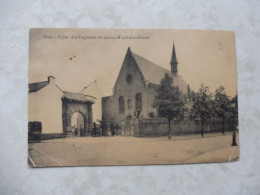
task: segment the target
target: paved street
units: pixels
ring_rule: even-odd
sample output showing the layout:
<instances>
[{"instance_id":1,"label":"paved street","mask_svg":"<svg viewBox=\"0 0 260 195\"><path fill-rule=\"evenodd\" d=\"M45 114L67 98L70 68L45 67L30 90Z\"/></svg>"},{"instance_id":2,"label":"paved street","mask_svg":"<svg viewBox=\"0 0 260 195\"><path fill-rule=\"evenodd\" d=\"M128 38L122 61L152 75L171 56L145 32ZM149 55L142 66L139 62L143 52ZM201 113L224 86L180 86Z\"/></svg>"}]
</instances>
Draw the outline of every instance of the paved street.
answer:
<instances>
[{"instance_id":1,"label":"paved street","mask_svg":"<svg viewBox=\"0 0 260 195\"><path fill-rule=\"evenodd\" d=\"M239 157L239 146L232 147L232 134L228 133L225 135L219 133L215 134L206 134L204 138L201 138L200 135L176 136L169 140L165 137L146 138L117 136L113 137L80 137L48 140L44 140L39 143L29 143L28 146L29 152L28 161L30 166L34 167L57 166L84 166L107 165L133 165L156 164L175 164L186 163L209 162L236 161ZM239 143L239 137L237 134L237 143Z\"/></svg>"}]
</instances>

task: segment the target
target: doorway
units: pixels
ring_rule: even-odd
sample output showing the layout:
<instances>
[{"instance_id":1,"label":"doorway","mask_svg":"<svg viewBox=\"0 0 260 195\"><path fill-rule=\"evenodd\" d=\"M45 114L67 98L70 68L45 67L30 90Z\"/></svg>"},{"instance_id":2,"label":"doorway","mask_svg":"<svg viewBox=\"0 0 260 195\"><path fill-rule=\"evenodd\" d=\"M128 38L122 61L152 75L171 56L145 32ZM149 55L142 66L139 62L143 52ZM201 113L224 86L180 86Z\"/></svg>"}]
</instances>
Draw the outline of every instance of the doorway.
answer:
<instances>
[{"instance_id":1,"label":"doorway","mask_svg":"<svg viewBox=\"0 0 260 195\"><path fill-rule=\"evenodd\" d=\"M73 114L71 118L71 125L73 129L73 132L75 136L82 136L84 129L84 117L81 113L77 112L73 113Z\"/></svg>"}]
</instances>

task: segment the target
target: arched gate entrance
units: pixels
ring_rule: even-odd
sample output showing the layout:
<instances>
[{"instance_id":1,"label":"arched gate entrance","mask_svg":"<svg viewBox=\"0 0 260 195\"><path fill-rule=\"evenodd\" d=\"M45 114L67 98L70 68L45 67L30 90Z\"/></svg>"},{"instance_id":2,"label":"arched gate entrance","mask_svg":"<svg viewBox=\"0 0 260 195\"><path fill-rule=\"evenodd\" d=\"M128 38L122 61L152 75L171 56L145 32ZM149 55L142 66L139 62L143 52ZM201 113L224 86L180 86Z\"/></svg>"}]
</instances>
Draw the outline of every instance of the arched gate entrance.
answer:
<instances>
[{"instance_id":1,"label":"arched gate entrance","mask_svg":"<svg viewBox=\"0 0 260 195\"><path fill-rule=\"evenodd\" d=\"M77 136L85 136L90 135L92 130L91 126L92 122L92 105L94 101L88 98L86 98L86 96L82 94L76 94L68 92L64 92L65 96L62 99L62 108L63 126L63 130L66 136L76 135Z\"/></svg>"},{"instance_id":2,"label":"arched gate entrance","mask_svg":"<svg viewBox=\"0 0 260 195\"><path fill-rule=\"evenodd\" d=\"M71 118L71 125L73 129L73 132L75 136L81 136L83 135L84 125L85 127L84 122L85 120L83 115L81 113L77 112L73 113L73 114Z\"/></svg>"}]
</instances>

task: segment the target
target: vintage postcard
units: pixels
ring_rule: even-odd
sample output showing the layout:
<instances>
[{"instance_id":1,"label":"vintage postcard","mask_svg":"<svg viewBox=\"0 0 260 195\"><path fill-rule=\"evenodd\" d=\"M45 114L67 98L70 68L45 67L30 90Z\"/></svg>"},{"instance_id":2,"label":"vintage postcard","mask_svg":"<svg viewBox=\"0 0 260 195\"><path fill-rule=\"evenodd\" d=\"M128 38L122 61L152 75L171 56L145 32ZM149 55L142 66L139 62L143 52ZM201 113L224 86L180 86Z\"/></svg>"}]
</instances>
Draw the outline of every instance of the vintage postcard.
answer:
<instances>
[{"instance_id":1,"label":"vintage postcard","mask_svg":"<svg viewBox=\"0 0 260 195\"><path fill-rule=\"evenodd\" d=\"M28 101L28 163L30 167L85 166L142 165L158 165L200 163L223 162L235 161L239 159L239 141L235 36L233 32L228 31L145 29L30 29Z\"/></svg>"}]
</instances>

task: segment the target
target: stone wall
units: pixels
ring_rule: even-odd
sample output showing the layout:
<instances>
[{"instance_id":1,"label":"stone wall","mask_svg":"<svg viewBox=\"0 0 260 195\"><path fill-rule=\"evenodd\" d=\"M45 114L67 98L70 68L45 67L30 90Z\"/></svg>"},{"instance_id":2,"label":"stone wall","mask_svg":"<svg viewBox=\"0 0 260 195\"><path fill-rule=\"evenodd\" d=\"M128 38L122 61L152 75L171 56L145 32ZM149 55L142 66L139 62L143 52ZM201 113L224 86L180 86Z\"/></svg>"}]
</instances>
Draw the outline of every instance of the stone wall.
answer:
<instances>
[{"instance_id":1,"label":"stone wall","mask_svg":"<svg viewBox=\"0 0 260 195\"><path fill-rule=\"evenodd\" d=\"M168 120L163 118L146 119L142 119L132 118L133 119L126 120L119 125L120 126L115 126L111 125L113 121L107 120L103 122L102 131L106 132L109 131L114 132L114 135L133 135L137 137L156 136L168 136ZM174 135L201 134L202 125L200 121L185 121L179 122L175 121L171 121L171 134ZM204 133L222 132L222 121L208 121L203 124ZM237 122L226 121L224 125L225 132L236 130ZM133 131L133 133L130 132Z\"/></svg>"},{"instance_id":2,"label":"stone wall","mask_svg":"<svg viewBox=\"0 0 260 195\"><path fill-rule=\"evenodd\" d=\"M102 120L112 119L110 118L112 118L111 107L111 102L112 96L108 96L106 97L102 97Z\"/></svg>"},{"instance_id":3,"label":"stone wall","mask_svg":"<svg viewBox=\"0 0 260 195\"><path fill-rule=\"evenodd\" d=\"M42 134L41 137L42 140L55 139L61 138L65 138L65 134L63 133L51 133L49 134Z\"/></svg>"},{"instance_id":4,"label":"stone wall","mask_svg":"<svg viewBox=\"0 0 260 195\"><path fill-rule=\"evenodd\" d=\"M168 133L168 120L166 119L140 119L139 121L135 121L135 130L135 135L138 136L166 136ZM200 121L183 121L179 123L179 122L175 121L171 121L171 134L174 135L182 135L193 134L197 134L201 133L202 125ZM222 128L223 126L222 121L208 121L203 124L204 133L221 132L222 132ZM237 125L235 122L226 121L224 125L225 132L226 131L234 131Z\"/></svg>"},{"instance_id":5,"label":"stone wall","mask_svg":"<svg viewBox=\"0 0 260 195\"><path fill-rule=\"evenodd\" d=\"M142 101L142 110L140 115L144 117L148 117L150 112L155 112L155 110L152 106L153 99L155 95L155 89L149 85L148 81L145 81L143 75L135 61L131 55L126 55L124 60L114 88L113 95L110 100L111 104L110 113L111 111L111 118L114 119L116 124L119 125L128 115L134 116L134 112L136 111L136 95L141 93ZM119 108L119 100L120 96L124 98L124 105L125 109L124 113L120 113ZM131 75L130 82L127 78ZM128 105L128 101L131 101L130 105ZM107 107L107 106L102 105L102 108ZM104 98L103 101L104 104Z\"/></svg>"},{"instance_id":6,"label":"stone wall","mask_svg":"<svg viewBox=\"0 0 260 195\"><path fill-rule=\"evenodd\" d=\"M71 119L72 115L76 112L78 112L82 114L84 119L84 129L82 134L83 136L90 135L92 130L92 104L90 103L74 101L74 100L63 99L62 102L62 110L63 126L63 130L65 134L68 134L71 130Z\"/></svg>"}]
</instances>

